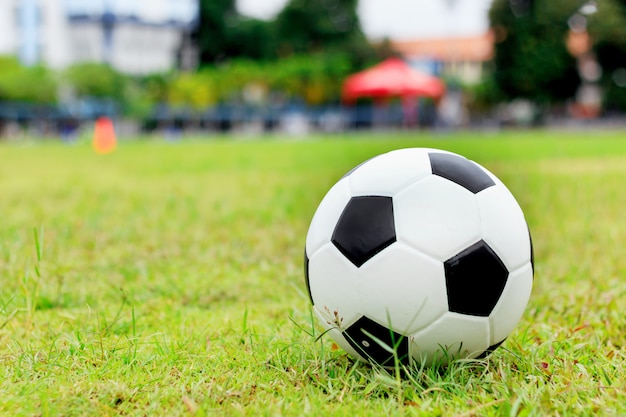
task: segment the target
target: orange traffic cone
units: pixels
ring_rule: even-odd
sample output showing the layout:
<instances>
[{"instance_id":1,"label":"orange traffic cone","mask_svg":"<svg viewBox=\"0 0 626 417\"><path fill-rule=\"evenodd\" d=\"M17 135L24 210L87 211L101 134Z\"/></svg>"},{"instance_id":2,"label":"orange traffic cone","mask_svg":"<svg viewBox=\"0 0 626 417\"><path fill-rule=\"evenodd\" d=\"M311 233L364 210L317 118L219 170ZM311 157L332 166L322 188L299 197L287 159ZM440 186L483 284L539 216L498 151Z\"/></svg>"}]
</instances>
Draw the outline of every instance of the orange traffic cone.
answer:
<instances>
[{"instance_id":1,"label":"orange traffic cone","mask_svg":"<svg viewBox=\"0 0 626 417\"><path fill-rule=\"evenodd\" d=\"M107 117L100 117L95 121L93 140L93 147L96 152L102 154L110 153L115 150L117 141L112 120Z\"/></svg>"}]
</instances>

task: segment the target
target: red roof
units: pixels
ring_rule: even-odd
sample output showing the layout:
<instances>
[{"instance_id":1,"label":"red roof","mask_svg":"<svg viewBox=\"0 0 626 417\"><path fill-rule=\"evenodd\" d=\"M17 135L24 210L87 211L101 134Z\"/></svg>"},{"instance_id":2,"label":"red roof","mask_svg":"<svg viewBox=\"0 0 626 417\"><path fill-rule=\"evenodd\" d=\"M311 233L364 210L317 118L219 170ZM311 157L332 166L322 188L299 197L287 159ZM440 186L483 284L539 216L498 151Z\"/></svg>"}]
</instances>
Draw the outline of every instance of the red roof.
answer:
<instances>
[{"instance_id":1,"label":"red roof","mask_svg":"<svg viewBox=\"0 0 626 417\"><path fill-rule=\"evenodd\" d=\"M491 30L481 35L465 37L438 38L395 41L391 41L392 47L404 56L408 58L426 58L435 59L443 61L465 61L484 62L492 59L494 51L494 35Z\"/></svg>"},{"instance_id":2,"label":"red roof","mask_svg":"<svg viewBox=\"0 0 626 417\"><path fill-rule=\"evenodd\" d=\"M342 96L345 101L351 101L359 97L375 97L379 98L390 97L407 97L426 96L436 98L442 96L445 91L445 84L438 78L418 71L412 68L402 60L397 58L390 58L366 70L354 74L347 78L343 85Z\"/></svg>"}]
</instances>

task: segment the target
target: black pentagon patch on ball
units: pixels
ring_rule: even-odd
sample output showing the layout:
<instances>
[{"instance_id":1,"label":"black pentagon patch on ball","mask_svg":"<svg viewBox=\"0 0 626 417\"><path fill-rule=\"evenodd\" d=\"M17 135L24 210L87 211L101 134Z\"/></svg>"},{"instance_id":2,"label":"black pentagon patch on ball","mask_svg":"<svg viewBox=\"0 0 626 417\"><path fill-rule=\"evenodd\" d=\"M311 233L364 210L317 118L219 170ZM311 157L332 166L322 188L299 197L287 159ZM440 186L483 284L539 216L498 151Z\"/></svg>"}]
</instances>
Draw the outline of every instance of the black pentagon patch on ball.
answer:
<instances>
[{"instance_id":1,"label":"black pentagon patch on ball","mask_svg":"<svg viewBox=\"0 0 626 417\"><path fill-rule=\"evenodd\" d=\"M305 281L309 298L311 302L311 304L314 304L310 287L309 274L309 260L308 256L306 252L306 248L305 247L304 256L304 271Z\"/></svg>"},{"instance_id":2,"label":"black pentagon patch on ball","mask_svg":"<svg viewBox=\"0 0 626 417\"><path fill-rule=\"evenodd\" d=\"M505 342L506 338L505 339L489 347L480 355L475 359L483 359L490 355L494 351Z\"/></svg>"},{"instance_id":3,"label":"black pentagon patch on ball","mask_svg":"<svg viewBox=\"0 0 626 417\"><path fill-rule=\"evenodd\" d=\"M530 229L527 225L528 229L530 245L530 258L531 266L533 274L533 280L534 278L535 265L534 260L534 250L532 236L530 230Z\"/></svg>"},{"instance_id":4,"label":"black pentagon patch on ball","mask_svg":"<svg viewBox=\"0 0 626 417\"><path fill-rule=\"evenodd\" d=\"M475 194L485 189L495 185L495 183L489 175L478 166L467 159L458 155L443 153L429 153L429 157L433 174L447 179L454 182Z\"/></svg>"},{"instance_id":5,"label":"black pentagon patch on ball","mask_svg":"<svg viewBox=\"0 0 626 417\"><path fill-rule=\"evenodd\" d=\"M385 327L364 316L342 332L348 342L360 355L374 363L384 366L394 366L395 362L394 356L396 356L401 363L409 364L409 345L408 338ZM395 354L389 351L389 349L393 350Z\"/></svg>"},{"instance_id":6,"label":"black pentagon patch on ball","mask_svg":"<svg viewBox=\"0 0 626 417\"><path fill-rule=\"evenodd\" d=\"M507 282L508 272L505 266L498 256L485 242L481 240L444 263L449 311L458 313L484 317L489 315L497 303Z\"/></svg>"},{"instance_id":7,"label":"black pentagon patch on ball","mask_svg":"<svg viewBox=\"0 0 626 417\"><path fill-rule=\"evenodd\" d=\"M339 219L332 236L332 242L339 251L357 267L361 266L379 252L396 241L392 198L385 196L358 196L351 199L346 206Z\"/></svg>"}]
</instances>

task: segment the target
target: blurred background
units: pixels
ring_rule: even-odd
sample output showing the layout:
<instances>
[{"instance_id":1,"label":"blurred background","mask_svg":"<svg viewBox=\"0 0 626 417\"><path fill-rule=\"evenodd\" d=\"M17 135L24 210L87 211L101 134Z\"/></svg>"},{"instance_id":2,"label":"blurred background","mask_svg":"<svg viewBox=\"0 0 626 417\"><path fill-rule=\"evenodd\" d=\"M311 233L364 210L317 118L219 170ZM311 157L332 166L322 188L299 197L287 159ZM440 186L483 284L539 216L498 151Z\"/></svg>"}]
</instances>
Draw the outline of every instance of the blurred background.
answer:
<instances>
[{"instance_id":1,"label":"blurred background","mask_svg":"<svg viewBox=\"0 0 626 417\"><path fill-rule=\"evenodd\" d=\"M626 0L450 0L434 2L422 0L0 0L0 141L36 136L72 141L103 115L113 120L119 136L155 134L171 137L212 133L262 134L274 131L295 134L371 129L497 129L508 127L604 125L626 125ZM408 66L407 82L434 78L442 82L445 89L435 92L398 84L398 73L360 77L366 88L356 93L346 91L348 81L356 74L390 60Z\"/></svg>"}]
</instances>

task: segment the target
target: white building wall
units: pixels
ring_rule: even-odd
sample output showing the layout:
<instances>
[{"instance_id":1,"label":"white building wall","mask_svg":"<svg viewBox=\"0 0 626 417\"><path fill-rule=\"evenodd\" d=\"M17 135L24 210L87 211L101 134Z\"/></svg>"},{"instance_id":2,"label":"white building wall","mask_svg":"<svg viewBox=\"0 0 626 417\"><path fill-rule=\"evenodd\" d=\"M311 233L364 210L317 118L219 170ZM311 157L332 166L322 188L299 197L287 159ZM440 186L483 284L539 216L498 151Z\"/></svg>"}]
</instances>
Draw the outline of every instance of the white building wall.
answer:
<instances>
[{"instance_id":1,"label":"white building wall","mask_svg":"<svg viewBox=\"0 0 626 417\"><path fill-rule=\"evenodd\" d=\"M182 35L178 30L171 28L148 26L140 26L122 25L116 29L113 42L113 66L124 72L135 74L145 74L153 72L165 72L176 66L176 51L180 44Z\"/></svg>"},{"instance_id":2,"label":"white building wall","mask_svg":"<svg viewBox=\"0 0 626 417\"><path fill-rule=\"evenodd\" d=\"M182 33L178 29L160 26L140 25L123 23L116 26L113 37L113 44L111 60L111 65L118 70L125 73L138 75L168 71L176 66L176 54L182 38ZM73 52L73 62L100 62L104 61L103 38L103 31L99 24L91 22L73 23L69 28L71 42L69 43Z\"/></svg>"},{"instance_id":3,"label":"white building wall","mask_svg":"<svg viewBox=\"0 0 626 417\"><path fill-rule=\"evenodd\" d=\"M183 34L181 30L164 24L170 21L189 22L196 16L198 0L38 0L41 16L41 24L38 30L40 61L53 68L60 69L77 62L100 62L104 61L103 40L103 31L99 23L92 21L72 21L68 16L73 13L96 16L104 12L109 4L115 12L138 17L146 25L124 22L118 24L114 31L111 64L120 71L133 74L143 74L168 71L176 66L176 52L181 43ZM16 10L21 0L0 0L0 55L18 55L20 46L20 26Z\"/></svg>"},{"instance_id":4,"label":"white building wall","mask_svg":"<svg viewBox=\"0 0 626 417\"><path fill-rule=\"evenodd\" d=\"M0 41L0 55L17 55L18 49L18 22L16 16L16 4L17 0L0 0L0 26L1 30Z\"/></svg>"},{"instance_id":5,"label":"white building wall","mask_svg":"<svg viewBox=\"0 0 626 417\"><path fill-rule=\"evenodd\" d=\"M93 23L75 23L68 27L69 39L69 43L72 49L72 59L74 63L83 62L102 62L104 54L103 47L103 35L101 27Z\"/></svg>"},{"instance_id":6,"label":"white building wall","mask_svg":"<svg viewBox=\"0 0 626 417\"><path fill-rule=\"evenodd\" d=\"M68 41L69 32L67 18L63 7L62 0L40 0L40 7L42 18L39 34L40 53L42 61L52 68L57 69L63 68L71 64L73 60L71 47Z\"/></svg>"}]
</instances>

